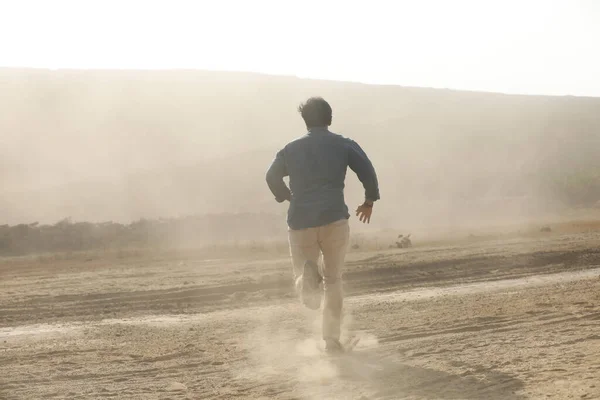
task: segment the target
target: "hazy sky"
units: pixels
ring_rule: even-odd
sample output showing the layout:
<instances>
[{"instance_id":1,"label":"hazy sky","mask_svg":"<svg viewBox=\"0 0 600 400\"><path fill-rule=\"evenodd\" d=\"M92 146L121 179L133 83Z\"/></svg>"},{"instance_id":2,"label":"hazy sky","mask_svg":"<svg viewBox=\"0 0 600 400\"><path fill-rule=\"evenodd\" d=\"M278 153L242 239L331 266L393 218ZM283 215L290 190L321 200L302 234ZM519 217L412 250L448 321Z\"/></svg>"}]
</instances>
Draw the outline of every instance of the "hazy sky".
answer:
<instances>
[{"instance_id":1,"label":"hazy sky","mask_svg":"<svg viewBox=\"0 0 600 400\"><path fill-rule=\"evenodd\" d=\"M59 0L0 0L0 66L18 66L56 68L183 68L251 71L307 77L365 82L534 94L566 94L600 96L600 1L592 0L438 0L387 1L317 0L211 0L207 1Z\"/></svg>"}]
</instances>

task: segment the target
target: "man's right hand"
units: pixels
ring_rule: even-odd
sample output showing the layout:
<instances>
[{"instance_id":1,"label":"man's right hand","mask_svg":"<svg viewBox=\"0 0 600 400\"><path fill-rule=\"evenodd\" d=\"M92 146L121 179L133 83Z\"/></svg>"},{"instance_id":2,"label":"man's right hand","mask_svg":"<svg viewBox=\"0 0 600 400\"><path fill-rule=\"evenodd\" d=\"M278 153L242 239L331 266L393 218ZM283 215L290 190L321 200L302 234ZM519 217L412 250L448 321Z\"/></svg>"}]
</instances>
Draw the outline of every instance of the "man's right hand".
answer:
<instances>
[{"instance_id":1,"label":"man's right hand","mask_svg":"<svg viewBox=\"0 0 600 400\"><path fill-rule=\"evenodd\" d=\"M358 216L360 221L364 223L370 223L373 207L373 202L371 201L366 201L356 209L356 216Z\"/></svg>"}]
</instances>

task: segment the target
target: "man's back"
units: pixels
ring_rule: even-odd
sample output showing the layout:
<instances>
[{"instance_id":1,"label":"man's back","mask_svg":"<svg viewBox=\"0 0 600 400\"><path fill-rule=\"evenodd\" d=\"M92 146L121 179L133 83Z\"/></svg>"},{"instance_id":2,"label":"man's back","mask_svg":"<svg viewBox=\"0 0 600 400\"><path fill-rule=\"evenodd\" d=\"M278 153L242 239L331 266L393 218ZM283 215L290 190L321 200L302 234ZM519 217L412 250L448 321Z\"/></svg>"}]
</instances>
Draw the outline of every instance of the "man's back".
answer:
<instances>
[{"instance_id":1,"label":"man's back","mask_svg":"<svg viewBox=\"0 0 600 400\"><path fill-rule=\"evenodd\" d=\"M288 215L288 224L291 229L302 229L326 225L332 222L349 217L348 208L344 200L344 182L348 165L356 172L366 189L366 197L376 201L379 197L376 174L371 163L360 147L353 141L331 132L323 127L311 128L307 134L285 146L277 155L267 175L267 180L278 201L290 200ZM291 194L283 183L282 178L289 175Z\"/></svg>"},{"instance_id":2,"label":"man's back","mask_svg":"<svg viewBox=\"0 0 600 400\"><path fill-rule=\"evenodd\" d=\"M290 224L301 228L306 227L326 225L337 220L349 217L348 210L344 200L344 183L348 162L348 140L325 129L311 129L308 134L290 143L284 148L286 165L290 180L290 187L292 194L288 218Z\"/></svg>"}]
</instances>

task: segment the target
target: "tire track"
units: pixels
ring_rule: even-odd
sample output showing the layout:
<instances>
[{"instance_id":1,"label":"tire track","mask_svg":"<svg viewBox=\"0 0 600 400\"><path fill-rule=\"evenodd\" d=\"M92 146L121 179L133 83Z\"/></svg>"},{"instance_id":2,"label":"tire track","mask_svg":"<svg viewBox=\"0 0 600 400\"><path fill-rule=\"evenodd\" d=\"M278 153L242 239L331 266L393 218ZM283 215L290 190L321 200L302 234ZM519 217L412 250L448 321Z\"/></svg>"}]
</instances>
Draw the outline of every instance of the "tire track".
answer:
<instances>
[{"instance_id":1,"label":"tire track","mask_svg":"<svg viewBox=\"0 0 600 400\"><path fill-rule=\"evenodd\" d=\"M222 308L239 308L254 304L258 305L276 299L284 299L292 295L291 280L280 275L262 276L260 282L255 282L208 286L178 287L157 290L123 291L103 293L34 297L0 304L0 326L11 326L33 320L40 322L61 319L97 319L109 315L121 317L142 312L152 314L168 311L205 312ZM391 262L395 254L388 254L350 263L344 275L346 292L350 296L405 290L421 286L445 286L459 281L465 283L484 282L520 278L562 271L572 271L590 268L600 265L600 249L582 249L565 251L537 252L513 255L471 256L447 260Z\"/></svg>"}]
</instances>

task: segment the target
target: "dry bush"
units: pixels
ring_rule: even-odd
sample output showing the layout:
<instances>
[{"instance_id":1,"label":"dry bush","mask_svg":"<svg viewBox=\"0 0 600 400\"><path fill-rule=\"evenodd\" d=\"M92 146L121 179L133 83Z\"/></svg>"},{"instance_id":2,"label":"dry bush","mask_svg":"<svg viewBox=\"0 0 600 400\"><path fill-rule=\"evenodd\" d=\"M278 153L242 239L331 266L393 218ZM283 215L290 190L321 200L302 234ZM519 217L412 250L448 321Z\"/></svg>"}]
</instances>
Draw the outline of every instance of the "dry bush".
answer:
<instances>
[{"instance_id":1,"label":"dry bush","mask_svg":"<svg viewBox=\"0 0 600 400\"><path fill-rule=\"evenodd\" d=\"M178 248L203 248L217 252L226 252L221 247L242 251L263 252L281 251L282 246L268 241L271 237L285 237L285 225L277 215L249 214L225 214L163 219L143 219L127 224L111 222L94 223L86 222L73 222L68 218L62 220L53 225L41 225L37 223L10 226L6 225L0 226L0 256L15 256L33 254L61 252L67 254L71 252L100 251L106 252L116 251L117 258L130 257L129 253L149 249L160 250Z\"/></svg>"}]
</instances>

